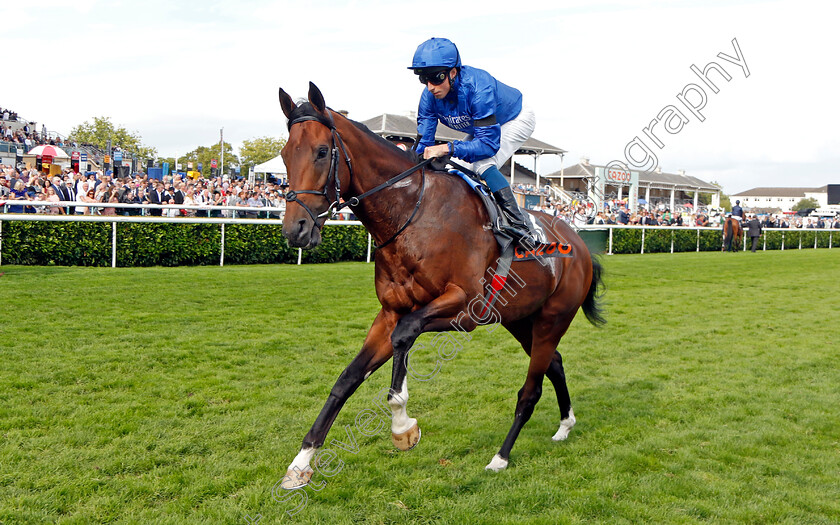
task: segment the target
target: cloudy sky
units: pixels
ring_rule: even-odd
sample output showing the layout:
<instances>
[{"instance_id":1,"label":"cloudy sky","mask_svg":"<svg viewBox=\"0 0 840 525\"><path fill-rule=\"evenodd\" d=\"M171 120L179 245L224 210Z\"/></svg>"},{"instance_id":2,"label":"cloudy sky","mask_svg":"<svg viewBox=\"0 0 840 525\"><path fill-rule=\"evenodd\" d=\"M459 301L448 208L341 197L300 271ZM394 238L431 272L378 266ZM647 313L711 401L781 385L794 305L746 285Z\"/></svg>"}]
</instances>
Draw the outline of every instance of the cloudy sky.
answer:
<instances>
[{"instance_id":1,"label":"cloudy sky","mask_svg":"<svg viewBox=\"0 0 840 525\"><path fill-rule=\"evenodd\" d=\"M35 7L25 2L3 2L0 6L6 62L0 104L63 134L94 116L105 116L140 135L163 156L174 156L218 141L220 127L236 148L245 138L286 135L285 123L276 98L279 85L294 96L305 96L309 80L318 84L331 108L348 110L352 119L363 120L385 113L407 114L416 108L422 86L406 68L418 44L431 36L448 37L458 45L465 63L487 70L500 80L521 90L539 118L534 137L569 151L564 161L567 166L586 156L598 164L625 159L625 148L637 137L655 154L664 171L686 170L688 174L721 183L728 194L759 186L817 186L840 182L840 150L837 53L840 48L840 35L823 2L795 1L536 1L424 2L404 1L300 1L240 0L235 2L162 0L40 0ZM714 70L708 75L719 91L715 93L690 70L692 64L703 70L714 61L732 77L728 82ZM701 120L676 98L687 88L687 103L700 105L700 94L689 85L700 86L706 97ZM718 57L719 53L738 58L732 40L736 38L745 67ZM661 114L671 119L672 132L649 124ZM559 170L559 159L542 158L540 172ZM661 148L643 132L646 127L660 140ZM668 106L676 107L686 120L678 119Z\"/></svg>"}]
</instances>

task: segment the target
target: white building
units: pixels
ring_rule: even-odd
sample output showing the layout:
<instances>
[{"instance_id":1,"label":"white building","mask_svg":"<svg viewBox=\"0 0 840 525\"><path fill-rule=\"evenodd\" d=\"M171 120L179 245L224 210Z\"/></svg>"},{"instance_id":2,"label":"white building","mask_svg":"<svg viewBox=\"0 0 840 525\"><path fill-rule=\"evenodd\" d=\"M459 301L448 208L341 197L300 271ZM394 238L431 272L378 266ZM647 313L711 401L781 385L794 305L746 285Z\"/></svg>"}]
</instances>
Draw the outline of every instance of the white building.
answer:
<instances>
[{"instance_id":1,"label":"white building","mask_svg":"<svg viewBox=\"0 0 840 525\"><path fill-rule=\"evenodd\" d=\"M828 208L828 185L817 188L785 187L759 187L735 194L729 197L733 204L736 199L740 201L743 208L750 210L773 212L790 212L792 207L803 199L813 198L819 203L818 208Z\"/></svg>"}]
</instances>

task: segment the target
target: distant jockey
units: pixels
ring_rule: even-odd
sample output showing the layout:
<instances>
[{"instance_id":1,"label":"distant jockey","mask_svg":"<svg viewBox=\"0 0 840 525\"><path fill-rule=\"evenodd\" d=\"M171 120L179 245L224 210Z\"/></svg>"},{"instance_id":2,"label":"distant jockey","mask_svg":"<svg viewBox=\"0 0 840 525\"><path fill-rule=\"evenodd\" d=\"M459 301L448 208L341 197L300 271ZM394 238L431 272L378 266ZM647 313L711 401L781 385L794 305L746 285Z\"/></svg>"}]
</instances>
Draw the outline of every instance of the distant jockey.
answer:
<instances>
[{"instance_id":1,"label":"distant jockey","mask_svg":"<svg viewBox=\"0 0 840 525\"><path fill-rule=\"evenodd\" d=\"M440 157L448 154L473 164L470 168L485 181L499 204L507 214L517 240L521 241L530 237L526 219L516 201L511 188L499 169L532 134L535 126L535 112L523 105L521 92L500 82L483 70L461 64L460 55L454 43L444 38L430 38L417 48L410 67L425 87L419 105L417 123L420 138L416 152L426 158ZM435 135L438 122L468 135L464 141L456 140L445 144L435 145Z\"/></svg>"},{"instance_id":2,"label":"distant jockey","mask_svg":"<svg viewBox=\"0 0 840 525\"><path fill-rule=\"evenodd\" d=\"M736 200L735 204L732 208L731 212L731 216L740 222L744 221L744 213L742 208L740 205L740 200Z\"/></svg>"}]
</instances>

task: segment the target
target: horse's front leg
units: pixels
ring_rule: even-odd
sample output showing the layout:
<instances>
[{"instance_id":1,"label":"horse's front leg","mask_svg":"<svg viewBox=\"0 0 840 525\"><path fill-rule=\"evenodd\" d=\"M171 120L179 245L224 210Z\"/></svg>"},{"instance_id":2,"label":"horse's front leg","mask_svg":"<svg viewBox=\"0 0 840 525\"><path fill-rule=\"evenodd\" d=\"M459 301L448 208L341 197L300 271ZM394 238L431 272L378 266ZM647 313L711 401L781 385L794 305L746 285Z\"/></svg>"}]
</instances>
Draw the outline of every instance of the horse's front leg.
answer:
<instances>
[{"instance_id":1,"label":"horse's front leg","mask_svg":"<svg viewBox=\"0 0 840 525\"><path fill-rule=\"evenodd\" d=\"M404 451L411 449L418 443L421 435L416 419L408 417L406 410L408 398L407 373L407 357L412 346L419 335L425 332L451 330L450 321L467 308L467 294L459 287L450 285L443 294L423 307L402 317L397 323L391 337L394 358L393 364L391 388L388 397L388 403L392 412L392 441L397 448Z\"/></svg>"},{"instance_id":2,"label":"horse's front leg","mask_svg":"<svg viewBox=\"0 0 840 525\"><path fill-rule=\"evenodd\" d=\"M345 369L335 383L325 404L310 430L305 437L300 451L289 466L287 473L281 483L282 489L295 489L308 484L313 474L310 462L317 451L323 444L329 431L339 412L347 400L370 374L376 370L392 356L391 335L397 322L397 315L383 309L379 313L369 331L361 351Z\"/></svg>"}]
</instances>

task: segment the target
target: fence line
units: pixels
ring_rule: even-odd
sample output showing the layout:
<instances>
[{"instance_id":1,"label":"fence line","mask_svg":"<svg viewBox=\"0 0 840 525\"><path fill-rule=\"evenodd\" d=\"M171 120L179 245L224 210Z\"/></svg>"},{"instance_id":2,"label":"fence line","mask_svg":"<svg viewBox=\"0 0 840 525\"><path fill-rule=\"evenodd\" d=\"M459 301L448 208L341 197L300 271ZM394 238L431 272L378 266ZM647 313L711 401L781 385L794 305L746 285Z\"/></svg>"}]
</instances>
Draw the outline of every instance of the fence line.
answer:
<instances>
[{"instance_id":1,"label":"fence line","mask_svg":"<svg viewBox=\"0 0 840 525\"><path fill-rule=\"evenodd\" d=\"M588 225L576 228L580 230L589 231L609 229L609 236L606 254L613 255L613 233L614 229L633 230L641 230L642 236L640 253L644 255L646 234L646 230L660 230L671 231L688 230L697 231L697 238L696 251L700 253L700 231L716 231L722 234L722 227L676 226L647 226L611 225L605 224L603 225ZM814 228L762 228L762 251L767 251L767 242L765 233L771 231L777 231L782 233L781 251L785 250L785 233L799 232L799 249L802 249L802 233L815 232L814 248L818 248L818 237L820 232L827 232L829 236L828 249L832 248L834 231L840 233L840 229ZM743 250L746 250L748 237L744 230L743 239ZM674 253L674 235L671 235L670 253ZM721 237L721 247L723 247L723 241Z\"/></svg>"},{"instance_id":2,"label":"fence line","mask_svg":"<svg viewBox=\"0 0 840 525\"><path fill-rule=\"evenodd\" d=\"M65 212L69 214L69 208L92 208L101 209L105 208L138 209L143 211L152 210L186 209L206 212L218 210L236 211L242 213L281 212L285 211L286 207L275 207L263 206L259 207L247 206L220 206L201 204L190 205L184 204L146 204L98 202L91 203L80 201L39 201L17 200L6 200L0 203L3 208L3 213L8 213L8 208L14 206L51 207L65 208Z\"/></svg>"},{"instance_id":3,"label":"fence line","mask_svg":"<svg viewBox=\"0 0 840 525\"><path fill-rule=\"evenodd\" d=\"M253 219L226 217L183 217L137 216L64 215L7 213L0 215L0 265L2 265L3 221L54 222L95 222L112 224L112 267L117 267L117 223L169 223L192 224L217 224L221 226L220 266L224 266L225 232L225 225L230 224L259 225L273 225L282 226L282 219ZM586 225L577 229L586 231L609 230L606 254L613 255L613 233L615 229L634 230L641 230L641 241L640 254L644 254L647 230L662 230L671 231L670 253L674 253L675 240L673 233L680 230L697 231L696 252L700 251L700 231L712 231L721 232L721 227L674 226ZM799 243L798 248L802 250L802 233L815 232L814 249L818 247L818 234L826 231L829 235L828 249L832 249L834 232L840 233L839 229L816 229L762 228L762 252L767 250L766 231L781 231L781 250L785 251L785 234L795 232L799 233ZM109 203L106 207L99 203L82 203L89 207L159 208L184 209L182 205L142 205ZM361 221L349 220L327 220L325 225L345 226L362 225ZM243 207L232 207L200 206L201 210L230 209L242 212ZM367 262L371 262L372 238L368 232ZM25 201L30 205L57 206L56 202L46 203ZM299 247L297 265L302 264L302 251ZM267 211L271 208L245 208L251 211L256 210ZM747 250L747 234L743 238L743 249ZM199 208L197 205L188 208Z\"/></svg>"},{"instance_id":4,"label":"fence line","mask_svg":"<svg viewBox=\"0 0 840 525\"><path fill-rule=\"evenodd\" d=\"M190 224L221 224L220 266L224 266L225 225L230 224L259 225L274 225L281 227L283 221L278 219L256 219L189 217L128 216L63 215L25 214L0 214L0 265L2 265L2 226L4 221L35 222L83 222L112 223L112 267L116 267L117 263L116 253L117 247L117 223L167 223ZM351 226L362 225L361 221L349 220L327 220L324 225L337 226ZM368 240L367 263L371 260L372 240L368 232ZM302 249L298 248L298 265L302 265Z\"/></svg>"}]
</instances>

